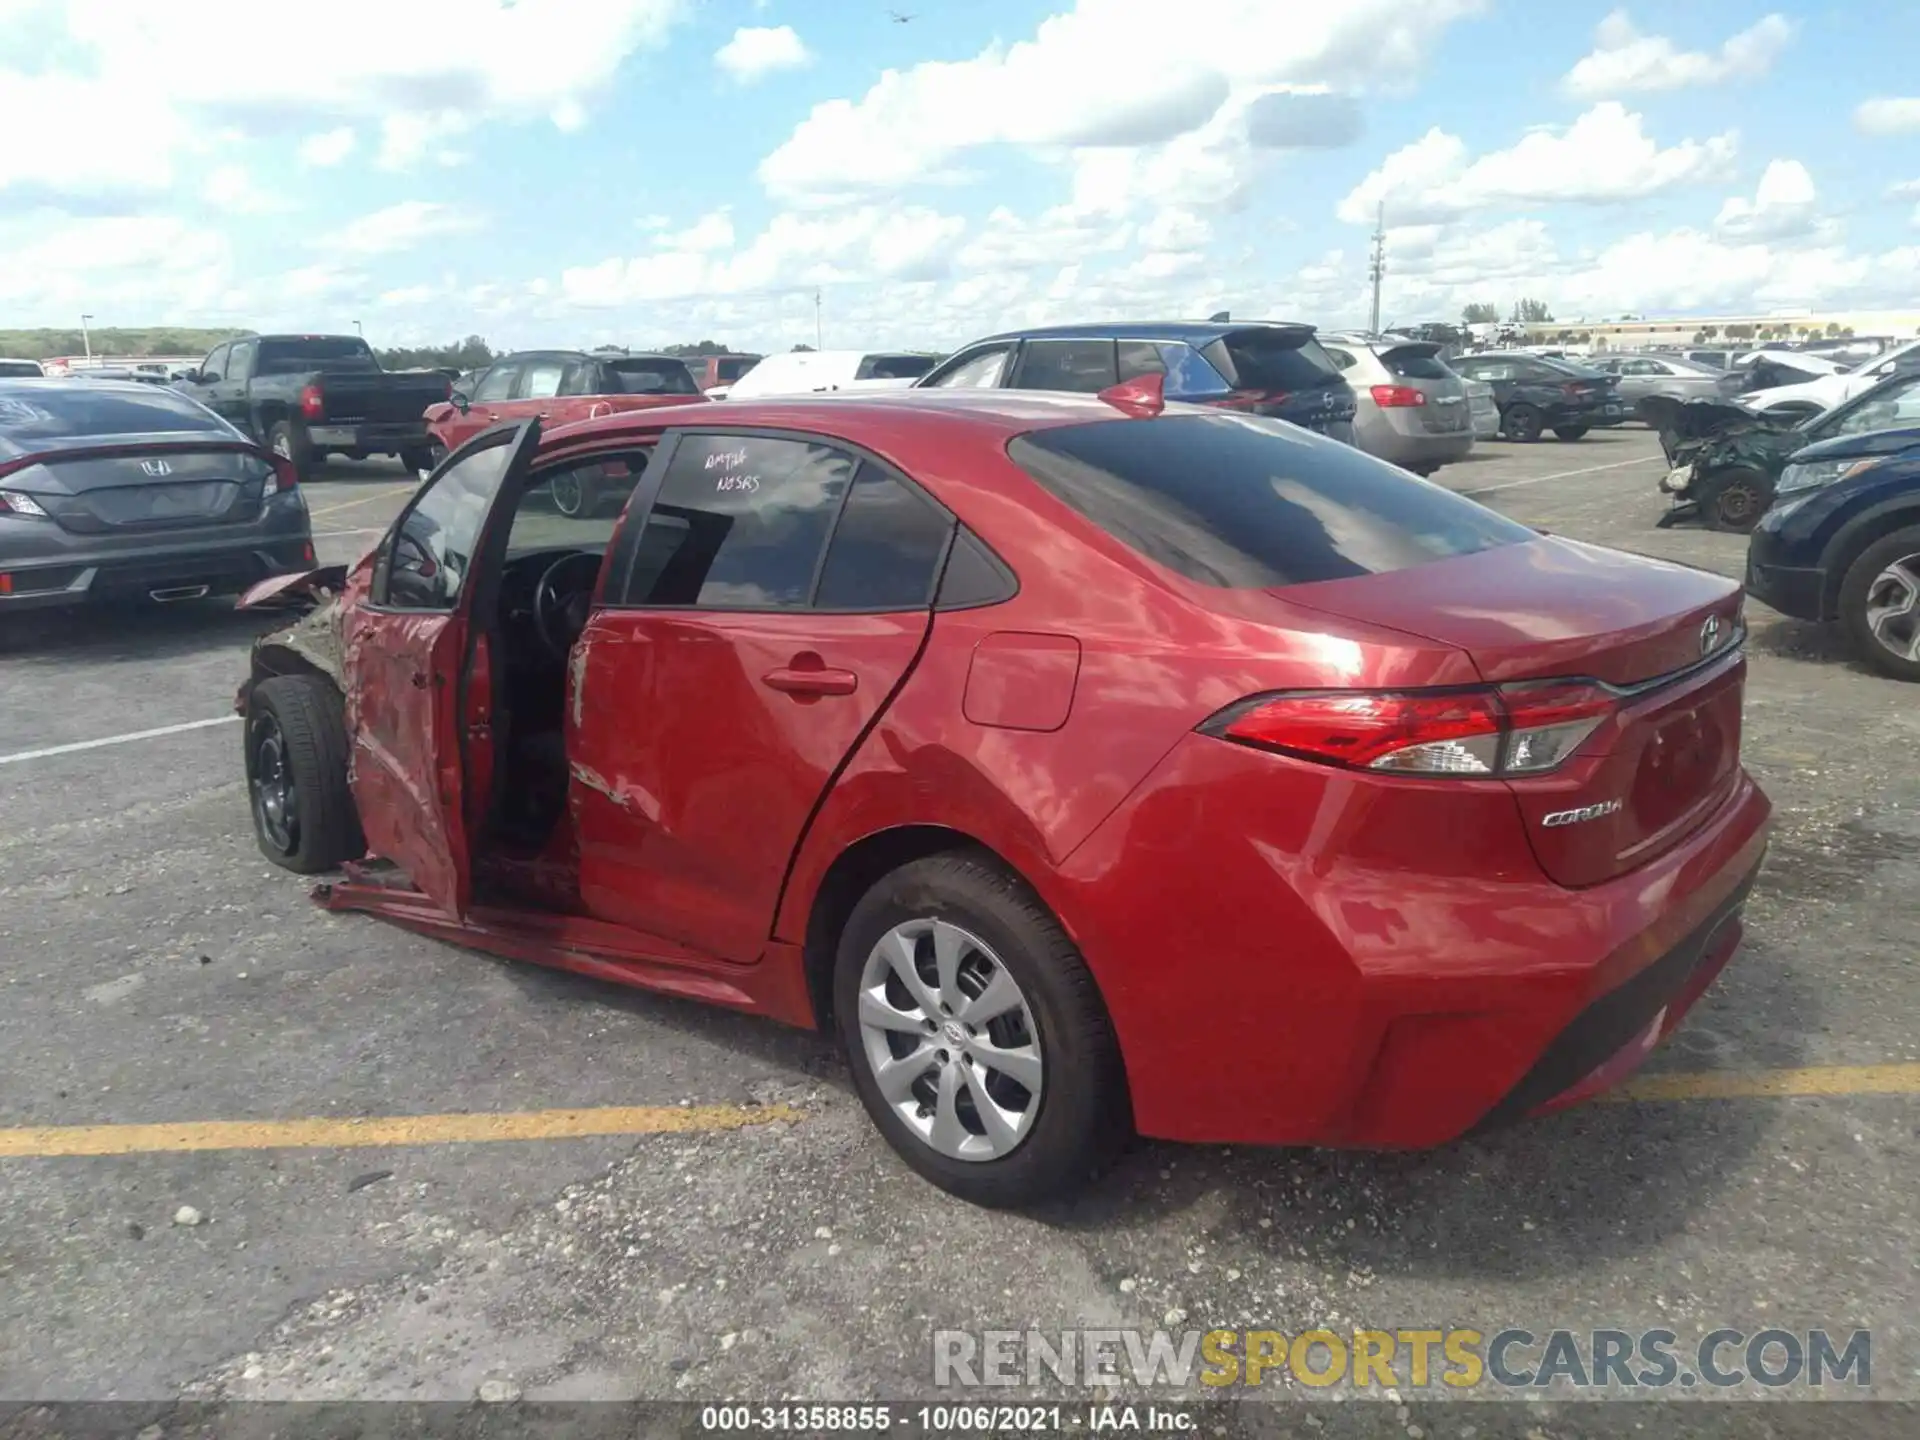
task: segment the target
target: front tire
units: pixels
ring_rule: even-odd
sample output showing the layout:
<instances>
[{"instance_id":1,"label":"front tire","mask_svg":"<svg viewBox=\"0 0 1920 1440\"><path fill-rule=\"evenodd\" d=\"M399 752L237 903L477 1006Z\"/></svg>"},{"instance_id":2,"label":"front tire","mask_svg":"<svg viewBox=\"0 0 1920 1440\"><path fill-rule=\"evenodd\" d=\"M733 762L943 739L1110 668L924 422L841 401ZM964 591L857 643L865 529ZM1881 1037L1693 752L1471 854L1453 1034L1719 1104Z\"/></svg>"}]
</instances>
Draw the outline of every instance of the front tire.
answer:
<instances>
[{"instance_id":1,"label":"front tire","mask_svg":"<svg viewBox=\"0 0 1920 1440\"><path fill-rule=\"evenodd\" d=\"M1846 571L1839 595L1840 618L1859 654L1869 665L1891 678L1920 683L1920 525L1894 532L1867 548Z\"/></svg>"},{"instance_id":2,"label":"front tire","mask_svg":"<svg viewBox=\"0 0 1920 1440\"><path fill-rule=\"evenodd\" d=\"M1723 532L1747 534L1753 530L1772 502L1774 490L1772 482L1761 472L1745 468L1736 468L1718 472L1697 483L1695 489L1696 501L1701 518L1710 529Z\"/></svg>"},{"instance_id":3,"label":"front tire","mask_svg":"<svg viewBox=\"0 0 1920 1440\"><path fill-rule=\"evenodd\" d=\"M255 834L263 855L294 873L309 874L330 870L365 853L365 843L348 783L348 749L342 698L332 684L318 675L299 674L270 677L253 687L245 727L245 767Z\"/></svg>"},{"instance_id":4,"label":"front tire","mask_svg":"<svg viewBox=\"0 0 1920 1440\"><path fill-rule=\"evenodd\" d=\"M1562 442L1573 442L1584 438L1589 432L1589 427L1582 425L1554 426L1554 433Z\"/></svg>"},{"instance_id":5,"label":"front tire","mask_svg":"<svg viewBox=\"0 0 1920 1440\"><path fill-rule=\"evenodd\" d=\"M1092 975L1058 922L1020 880L981 856L952 852L915 861L885 876L857 903L839 938L834 977L834 1018L862 1103L889 1144L919 1174L957 1197L989 1207L1024 1207L1076 1192L1113 1160L1132 1131L1119 1048Z\"/></svg>"},{"instance_id":6,"label":"front tire","mask_svg":"<svg viewBox=\"0 0 1920 1440\"><path fill-rule=\"evenodd\" d=\"M1511 440L1524 443L1531 443L1539 440L1543 427L1543 417L1540 411L1531 405L1515 404L1502 414L1502 432Z\"/></svg>"}]
</instances>

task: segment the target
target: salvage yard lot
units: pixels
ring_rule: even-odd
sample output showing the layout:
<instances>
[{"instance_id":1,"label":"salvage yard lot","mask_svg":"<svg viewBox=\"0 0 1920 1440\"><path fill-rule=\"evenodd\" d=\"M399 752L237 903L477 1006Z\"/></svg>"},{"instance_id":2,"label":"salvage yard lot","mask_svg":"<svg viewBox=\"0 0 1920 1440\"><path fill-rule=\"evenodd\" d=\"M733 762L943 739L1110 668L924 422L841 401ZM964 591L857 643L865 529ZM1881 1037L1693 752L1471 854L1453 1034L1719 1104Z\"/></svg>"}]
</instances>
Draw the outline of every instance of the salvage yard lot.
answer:
<instances>
[{"instance_id":1,"label":"salvage yard lot","mask_svg":"<svg viewBox=\"0 0 1920 1440\"><path fill-rule=\"evenodd\" d=\"M468 954L360 917L323 915L253 848L230 721L92 749L63 746L222 717L260 621L215 604L24 625L0 637L0 1304L0 1398L466 1398L491 1379L533 1398L932 1396L930 1330L941 1327L1173 1326L1671 1328L1686 1342L1715 1327L1874 1328L1876 1393L1913 1398L1920 984L1920 694L1869 674L1820 630L1753 607L1745 754L1777 806L1773 855L1749 908L1747 948L1649 1070L1691 1077L1838 1067L1785 1085L1834 1091L1816 1098L1698 1098L1708 1080L1675 1079L1675 1100L1601 1104L1423 1156L1139 1147L1088 1201L1034 1217L974 1211L920 1182L883 1150L826 1041L770 1024ZM1540 528L1738 575L1745 541L1688 529L1658 530L1658 443L1633 428L1572 444L1488 445L1440 481ZM411 488L393 467L331 466L307 490L323 560L350 560L371 544ZM450 1120L346 1147L268 1122L644 1106L602 1134L547 1114L513 1122L517 1138L476 1145ZM152 1152L163 1139L104 1128L75 1156L28 1127L105 1127L255 1121L225 1149Z\"/></svg>"}]
</instances>

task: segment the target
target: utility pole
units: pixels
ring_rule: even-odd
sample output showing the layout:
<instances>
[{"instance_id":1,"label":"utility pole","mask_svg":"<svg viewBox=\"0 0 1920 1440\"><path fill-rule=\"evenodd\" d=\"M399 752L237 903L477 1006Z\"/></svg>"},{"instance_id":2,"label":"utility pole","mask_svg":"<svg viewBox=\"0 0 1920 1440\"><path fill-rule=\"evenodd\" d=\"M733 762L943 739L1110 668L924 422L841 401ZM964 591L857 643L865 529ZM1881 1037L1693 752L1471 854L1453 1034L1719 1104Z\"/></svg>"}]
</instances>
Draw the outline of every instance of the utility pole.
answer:
<instances>
[{"instance_id":1,"label":"utility pole","mask_svg":"<svg viewBox=\"0 0 1920 1440\"><path fill-rule=\"evenodd\" d=\"M1386 268L1385 258L1384 201L1378 209L1376 230L1372 238L1370 270L1372 293L1370 333L1379 334L1381 314L1381 287Z\"/></svg>"},{"instance_id":2,"label":"utility pole","mask_svg":"<svg viewBox=\"0 0 1920 1440\"><path fill-rule=\"evenodd\" d=\"M90 336L88 329L88 325L93 316L89 314L81 314L81 322L83 338L83 348L86 357L90 362L91 358Z\"/></svg>"},{"instance_id":3,"label":"utility pole","mask_svg":"<svg viewBox=\"0 0 1920 1440\"><path fill-rule=\"evenodd\" d=\"M361 321L356 319L352 322L354 326L357 336L363 337L364 333Z\"/></svg>"},{"instance_id":4,"label":"utility pole","mask_svg":"<svg viewBox=\"0 0 1920 1440\"><path fill-rule=\"evenodd\" d=\"M816 288L815 296L816 314L816 351L823 349L823 296L821 288Z\"/></svg>"}]
</instances>

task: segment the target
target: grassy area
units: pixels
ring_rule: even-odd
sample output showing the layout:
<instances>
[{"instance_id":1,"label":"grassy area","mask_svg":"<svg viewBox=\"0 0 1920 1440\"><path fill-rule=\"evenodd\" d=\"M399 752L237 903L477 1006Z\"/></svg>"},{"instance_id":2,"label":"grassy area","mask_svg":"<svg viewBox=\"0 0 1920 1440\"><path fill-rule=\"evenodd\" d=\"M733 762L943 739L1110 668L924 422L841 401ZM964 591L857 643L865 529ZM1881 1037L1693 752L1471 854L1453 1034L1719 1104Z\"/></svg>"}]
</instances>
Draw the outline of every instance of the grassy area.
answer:
<instances>
[{"instance_id":1,"label":"grassy area","mask_svg":"<svg viewBox=\"0 0 1920 1440\"><path fill-rule=\"evenodd\" d=\"M223 341L250 332L233 329L205 329L156 327L91 329L88 335L94 355L130 356L153 355L180 356L201 356ZM86 353L80 329L0 330L0 356L35 359Z\"/></svg>"}]
</instances>

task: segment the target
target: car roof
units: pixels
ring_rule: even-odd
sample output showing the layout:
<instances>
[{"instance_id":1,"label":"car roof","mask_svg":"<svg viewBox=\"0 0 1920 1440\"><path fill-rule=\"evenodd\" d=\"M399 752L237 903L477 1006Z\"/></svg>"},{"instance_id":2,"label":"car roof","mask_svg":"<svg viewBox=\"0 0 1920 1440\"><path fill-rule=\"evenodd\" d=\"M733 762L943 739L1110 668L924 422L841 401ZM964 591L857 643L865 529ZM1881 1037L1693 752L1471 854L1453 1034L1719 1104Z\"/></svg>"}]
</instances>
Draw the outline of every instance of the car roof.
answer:
<instances>
[{"instance_id":1,"label":"car roof","mask_svg":"<svg viewBox=\"0 0 1920 1440\"><path fill-rule=\"evenodd\" d=\"M884 450L884 437L912 435L906 427L919 425L951 435L955 430L971 430L996 446L1019 434L1056 426L1122 419L1124 413L1092 395L1017 390L905 388L896 390L840 392L828 397L804 396L752 398L656 407L572 423L547 433L541 445L556 447L675 427L791 429L816 432ZM1168 404L1164 414L1213 414L1203 407Z\"/></svg>"},{"instance_id":2,"label":"car roof","mask_svg":"<svg viewBox=\"0 0 1920 1440\"><path fill-rule=\"evenodd\" d=\"M1227 335L1265 329L1312 333L1316 327L1302 323L1280 321L1250 320L1235 322L1198 321L1094 322L1033 327L997 333L969 343L967 349L979 344L1021 339L1122 338L1148 340L1182 341L1200 346Z\"/></svg>"},{"instance_id":3,"label":"car roof","mask_svg":"<svg viewBox=\"0 0 1920 1440\"><path fill-rule=\"evenodd\" d=\"M599 353L566 349L528 349L498 356L481 369L507 361L542 359L586 360L611 364L630 360L687 362L687 358L652 352Z\"/></svg>"}]
</instances>

